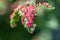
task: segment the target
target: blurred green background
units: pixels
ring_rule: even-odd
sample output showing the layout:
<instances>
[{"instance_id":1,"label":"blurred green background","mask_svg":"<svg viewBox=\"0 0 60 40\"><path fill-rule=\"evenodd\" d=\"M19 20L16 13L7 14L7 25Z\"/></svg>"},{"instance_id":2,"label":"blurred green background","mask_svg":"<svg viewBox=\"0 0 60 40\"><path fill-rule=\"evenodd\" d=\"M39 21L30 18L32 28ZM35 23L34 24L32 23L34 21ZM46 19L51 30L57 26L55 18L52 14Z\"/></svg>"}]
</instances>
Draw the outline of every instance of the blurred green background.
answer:
<instances>
[{"instance_id":1,"label":"blurred green background","mask_svg":"<svg viewBox=\"0 0 60 40\"><path fill-rule=\"evenodd\" d=\"M6 11L4 15L0 15L0 40L31 40L35 34L35 35L40 32L42 29L39 28L38 26L33 34L30 34L26 31L26 29L23 27L23 25L22 26L20 21L18 22L18 26L14 28L11 28L9 24L9 17L11 12L12 12L12 9L10 9L10 5L12 5L14 2L16 2L17 0L10 0L7 2L7 6L8 8L7 8L7 12ZM46 0L50 2L53 2L53 4L55 6L56 9L54 11L52 11L53 13L45 14L45 16L42 17L41 21L42 21L42 23L40 22L41 27L43 27L43 29L52 30L52 32L54 34L56 30L53 30L45 27L44 25L41 24L44 23L45 21L49 20L49 17L47 16L54 14L55 16L56 17L59 23L60 24L60 0ZM1 8L1 5L2 5L2 8L5 8L6 5L4 7L4 4L1 3L0 5L0 8ZM60 40L60 39L54 39L55 37L53 37L53 40ZM59 27L60 25L58 27L59 29L58 30L60 29L60 27ZM42 1L42 0L38 0L38 1ZM0 12L3 12L3 11L0 11ZM2 10L0 9L0 10ZM53 31L55 31L53 32ZM59 37L60 38L60 36ZM3 1L2 1L3 2ZM44 27L43 26L44 26ZM59 32L59 31L58 32ZM57 34L56 34L57 35ZM60 35L60 34L59 34ZM54 36L54 35L53 35Z\"/></svg>"}]
</instances>

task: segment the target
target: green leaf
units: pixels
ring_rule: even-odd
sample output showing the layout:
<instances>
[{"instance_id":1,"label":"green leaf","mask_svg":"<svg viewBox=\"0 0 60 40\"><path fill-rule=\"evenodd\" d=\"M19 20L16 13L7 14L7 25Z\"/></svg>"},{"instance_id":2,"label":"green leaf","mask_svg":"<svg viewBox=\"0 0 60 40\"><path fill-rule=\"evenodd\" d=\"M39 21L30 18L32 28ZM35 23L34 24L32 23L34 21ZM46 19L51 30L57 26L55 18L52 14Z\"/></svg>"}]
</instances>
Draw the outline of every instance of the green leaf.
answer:
<instances>
[{"instance_id":1,"label":"green leaf","mask_svg":"<svg viewBox=\"0 0 60 40\"><path fill-rule=\"evenodd\" d=\"M19 17L18 12L20 11L17 10L13 18L13 19L10 20L10 25L13 29L16 25L16 21L17 23L19 21Z\"/></svg>"},{"instance_id":2,"label":"green leaf","mask_svg":"<svg viewBox=\"0 0 60 40\"><path fill-rule=\"evenodd\" d=\"M22 11L19 10L18 14L20 15L18 16L22 16Z\"/></svg>"},{"instance_id":3,"label":"green leaf","mask_svg":"<svg viewBox=\"0 0 60 40\"><path fill-rule=\"evenodd\" d=\"M37 24L33 24L35 28L37 25Z\"/></svg>"},{"instance_id":4,"label":"green leaf","mask_svg":"<svg viewBox=\"0 0 60 40\"><path fill-rule=\"evenodd\" d=\"M28 28L27 25L26 25L28 20L25 18L24 21L24 28Z\"/></svg>"},{"instance_id":5,"label":"green leaf","mask_svg":"<svg viewBox=\"0 0 60 40\"><path fill-rule=\"evenodd\" d=\"M17 10L13 19L15 20L15 22L19 21L19 13L18 15L19 11L20 10Z\"/></svg>"},{"instance_id":6,"label":"green leaf","mask_svg":"<svg viewBox=\"0 0 60 40\"><path fill-rule=\"evenodd\" d=\"M27 30L29 33L33 34L33 33L35 29L35 27L33 28L27 28Z\"/></svg>"},{"instance_id":7,"label":"green leaf","mask_svg":"<svg viewBox=\"0 0 60 40\"><path fill-rule=\"evenodd\" d=\"M10 23L11 28L14 28L15 21L16 20L12 19L11 18Z\"/></svg>"}]
</instances>

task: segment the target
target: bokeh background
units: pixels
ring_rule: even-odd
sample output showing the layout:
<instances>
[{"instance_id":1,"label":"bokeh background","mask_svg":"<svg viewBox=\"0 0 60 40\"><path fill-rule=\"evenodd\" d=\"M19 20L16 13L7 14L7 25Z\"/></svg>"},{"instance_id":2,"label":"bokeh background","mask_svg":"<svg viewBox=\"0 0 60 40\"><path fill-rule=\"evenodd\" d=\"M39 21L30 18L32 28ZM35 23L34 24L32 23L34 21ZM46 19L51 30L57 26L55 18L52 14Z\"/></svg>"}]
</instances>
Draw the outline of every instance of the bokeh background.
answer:
<instances>
[{"instance_id":1,"label":"bokeh background","mask_svg":"<svg viewBox=\"0 0 60 40\"><path fill-rule=\"evenodd\" d=\"M51 10L53 11L47 13L43 16L42 16L40 21L39 19L40 25L40 27L36 27L36 28L33 34L29 34L26 30L21 23L21 21L18 22L18 26L14 28L11 28L9 22L9 17L13 10L13 8L17 6L19 1L27 1L25 0L0 0L0 40L60 40L60 0L45 0L49 2L49 3L53 3L51 4L55 6L55 10ZM42 0L36 0L36 2L42 2ZM32 1L33 1L34 0L32 0Z\"/></svg>"}]
</instances>

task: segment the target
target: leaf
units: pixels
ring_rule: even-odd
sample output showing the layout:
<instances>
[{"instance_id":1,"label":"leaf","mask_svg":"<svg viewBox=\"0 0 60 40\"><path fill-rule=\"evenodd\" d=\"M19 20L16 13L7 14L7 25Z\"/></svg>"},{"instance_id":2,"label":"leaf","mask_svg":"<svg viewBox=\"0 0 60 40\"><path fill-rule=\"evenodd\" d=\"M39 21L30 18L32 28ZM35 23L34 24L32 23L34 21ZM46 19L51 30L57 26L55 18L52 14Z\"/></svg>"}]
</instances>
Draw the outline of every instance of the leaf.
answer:
<instances>
[{"instance_id":1,"label":"leaf","mask_svg":"<svg viewBox=\"0 0 60 40\"><path fill-rule=\"evenodd\" d=\"M25 17L24 22L24 28L28 28L26 24L27 23L27 19Z\"/></svg>"},{"instance_id":2,"label":"leaf","mask_svg":"<svg viewBox=\"0 0 60 40\"><path fill-rule=\"evenodd\" d=\"M15 24L15 20L13 18L12 20L11 18L10 23L11 28L14 28Z\"/></svg>"},{"instance_id":3,"label":"leaf","mask_svg":"<svg viewBox=\"0 0 60 40\"><path fill-rule=\"evenodd\" d=\"M18 14L20 15L18 16L22 16L22 11L19 10Z\"/></svg>"},{"instance_id":4,"label":"leaf","mask_svg":"<svg viewBox=\"0 0 60 40\"><path fill-rule=\"evenodd\" d=\"M10 25L13 29L16 25L16 22L20 21L19 20L19 18L18 11L19 13L18 9L14 14L15 14L13 18L13 19L10 20Z\"/></svg>"},{"instance_id":5,"label":"leaf","mask_svg":"<svg viewBox=\"0 0 60 40\"><path fill-rule=\"evenodd\" d=\"M27 28L27 30L29 33L33 34L33 33L35 29L35 27L33 28Z\"/></svg>"},{"instance_id":6,"label":"leaf","mask_svg":"<svg viewBox=\"0 0 60 40\"><path fill-rule=\"evenodd\" d=\"M19 13L18 15L19 10L17 10L15 14L13 20L14 18L15 22L19 21Z\"/></svg>"},{"instance_id":7,"label":"leaf","mask_svg":"<svg viewBox=\"0 0 60 40\"><path fill-rule=\"evenodd\" d=\"M35 28L37 25L37 24L33 24Z\"/></svg>"}]
</instances>

